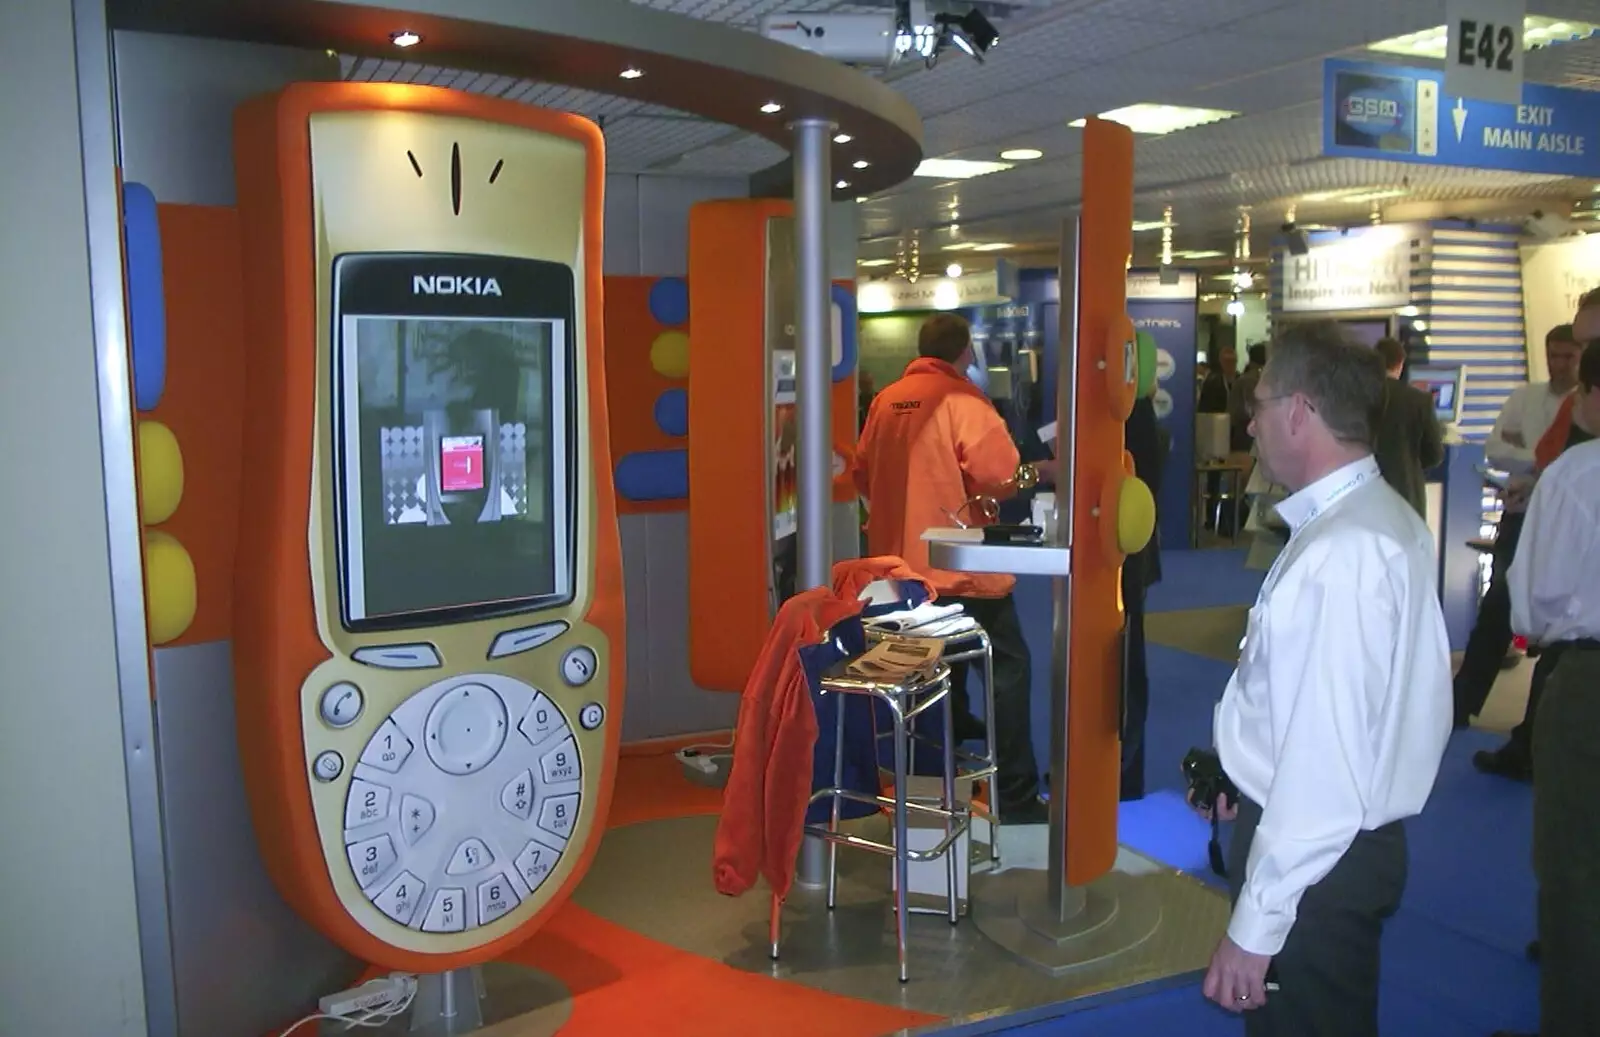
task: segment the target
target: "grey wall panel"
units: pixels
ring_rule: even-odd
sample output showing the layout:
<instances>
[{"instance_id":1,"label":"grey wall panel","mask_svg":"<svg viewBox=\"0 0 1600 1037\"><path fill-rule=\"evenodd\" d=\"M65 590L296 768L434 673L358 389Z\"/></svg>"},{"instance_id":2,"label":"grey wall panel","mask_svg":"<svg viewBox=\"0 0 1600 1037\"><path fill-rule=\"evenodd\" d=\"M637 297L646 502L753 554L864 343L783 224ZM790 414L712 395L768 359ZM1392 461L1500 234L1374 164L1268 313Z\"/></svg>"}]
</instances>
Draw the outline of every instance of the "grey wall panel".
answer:
<instances>
[{"instance_id":1,"label":"grey wall panel","mask_svg":"<svg viewBox=\"0 0 1600 1037\"><path fill-rule=\"evenodd\" d=\"M638 176L630 174L613 174L606 177L603 271L607 275L636 276L642 272L640 261L640 218Z\"/></svg>"},{"instance_id":2,"label":"grey wall panel","mask_svg":"<svg viewBox=\"0 0 1600 1037\"><path fill-rule=\"evenodd\" d=\"M652 618L649 612L649 576L650 572L649 515L627 515L620 518L622 553L626 602L627 638L626 660L627 674L622 737L624 741L636 741L653 737L652 671L648 630Z\"/></svg>"},{"instance_id":3,"label":"grey wall panel","mask_svg":"<svg viewBox=\"0 0 1600 1037\"><path fill-rule=\"evenodd\" d=\"M829 206L828 248L829 278L833 280L855 281L857 274L856 262L858 253L859 209L855 202L836 202Z\"/></svg>"},{"instance_id":4,"label":"grey wall panel","mask_svg":"<svg viewBox=\"0 0 1600 1037\"><path fill-rule=\"evenodd\" d=\"M640 273L655 276L684 276L687 272L688 242L688 214L692 205L705 200L747 197L749 184L742 178L695 178L647 175L638 177Z\"/></svg>"},{"instance_id":5,"label":"grey wall panel","mask_svg":"<svg viewBox=\"0 0 1600 1037\"><path fill-rule=\"evenodd\" d=\"M835 503L831 512L833 522L832 539L833 554L836 561L861 557L860 515L858 503L854 502Z\"/></svg>"},{"instance_id":6,"label":"grey wall panel","mask_svg":"<svg viewBox=\"0 0 1600 1037\"><path fill-rule=\"evenodd\" d=\"M159 650L153 653L172 931L181 1037L216 1037L264 1033L293 1019L322 995L350 986L363 967L303 922L278 895L262 865L246 799L237 748L230 645L224 641Z\"/></svg>"},{"instance_id":7,"label":"grey wall panel","mask_svg":"<svg viewBox=\"0 0 1600 1037\"><path fill-rule=\"evenodd\" d=\"M652 737L732 727L737 715L739 694L701 689L691 680L689 667L688 538L688 514L680 513L649 515L648 536L649 566L648 589L651 717Z\"/></svg>"},{"instance_id":8,"label":"grey wall panel","mask_svg":"<svg viewBox=\"0 0 1600 1037\"><path fill-rule=\"evenodd\" d=\"M113 35L123 178L149 186L159 202L207 205L232 205L236 197L232 154L233 112L240 102L296 81L318 81L339 78L338 60L321 52L162 34L118 32Z\"/></svg>"}]
</instances>

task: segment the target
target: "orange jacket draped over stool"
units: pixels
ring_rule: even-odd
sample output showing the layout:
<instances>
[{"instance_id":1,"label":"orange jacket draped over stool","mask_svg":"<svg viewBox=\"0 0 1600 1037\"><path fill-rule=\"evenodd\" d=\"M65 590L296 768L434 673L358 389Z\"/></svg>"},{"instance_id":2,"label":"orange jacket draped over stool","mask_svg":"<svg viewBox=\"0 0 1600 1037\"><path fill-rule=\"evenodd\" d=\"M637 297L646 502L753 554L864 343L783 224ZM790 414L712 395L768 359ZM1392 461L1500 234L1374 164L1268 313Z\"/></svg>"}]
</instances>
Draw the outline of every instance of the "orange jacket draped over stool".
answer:
<instances>
[{"instance_id":1,"label":"orange jacket draped over stool","mask_svg":"<svg viewBox=\"0 0 1600 1037\"><path fill-rule=\"evenodd\" d=\"M865 603L857 599L862 590L875 581L887 579L921 583L932 601L935 590L896 556L842 561L833 567L833 587L816 588L796 594L781 606L743 692L735 734L733 760L714 843L713 874L716 890L725 895L742 895L762 876L778 900L786 897L793 880L813 778L812 760L818 729L800 649L821 643L836 624L860 614Z\"/></svg>"}]
</instances>

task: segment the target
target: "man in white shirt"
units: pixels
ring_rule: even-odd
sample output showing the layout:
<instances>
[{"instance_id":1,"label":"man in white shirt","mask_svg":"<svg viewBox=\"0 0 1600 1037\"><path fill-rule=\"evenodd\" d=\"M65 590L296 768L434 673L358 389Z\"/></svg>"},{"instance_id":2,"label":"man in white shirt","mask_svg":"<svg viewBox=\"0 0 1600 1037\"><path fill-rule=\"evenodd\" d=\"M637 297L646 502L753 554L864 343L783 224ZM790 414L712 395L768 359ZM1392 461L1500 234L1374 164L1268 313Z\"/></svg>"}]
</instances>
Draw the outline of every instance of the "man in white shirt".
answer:
<instances>
[{"instance_id":1,"label":"man in white shirt","mask_svg":"<svg viewBox=\"0 0 1600 1037\"><path fill-rule=\"evenodd\" d=\"M1203 987L1207 998L1244 1013L1249 1037L1365 1037L1377 1034L1379 946L1383 922L1399 905L1408 867L1403 819L1419 813L1430 794L1451 728L1450 665L1447 637L1437 595L1435 548L1423 520L1382 478L1371 451L1385 375L1379 357L1329 324L1292 328L1276 346L1254 394L1252 427L1262 463L1293 494L1276 508L1292 532L1251 613L1239 664L1215 713L1215 743L1223 768L1242 794L1240 804L1219 804L1222 818L1237 817L1228 871L1236 899L1228 931L1215 953Z\"/></svg>"},{"instance_id":2,"label":"man in white shirt","mask_svg":"<svg viewBox=\"0 0 1600 1037\"><path fill-rule=\"evenodd\" d=\"M1478 615L1454 681L1455 725L1463 728L1482 708L1501 669L1512 640L1506 578L1521 533L1528 494L1535 465L1534 448L1554 420L1563 401L1576 385L1578 361L1581 350L1571 325L1559 325L1547 334L1545 345L1549 380L1519 386L1507 399L1484 448L1488 464L1514 476L1506 497L1495 544L1491 582L1479 606ZM1513 770L1521 765L1512 760Z\"/></svg>"},{"instance_id":3,"label":"man in white shirt","mask_svg":"<svg viewBox=\"0 0 1600 1037\"><path fill-rule=\"evenodd\" d=\"M1542 474L1526 514L1526 536L1508 575L1514 630L1545 646L1546 659L1555 659L1534 724L1534 865L1539 884L1538 928L1542 952L1540 1037L1593 1037L1600 1032L1600 815L1600 440L1572 447Z\"/></svg>"}]
</instances>

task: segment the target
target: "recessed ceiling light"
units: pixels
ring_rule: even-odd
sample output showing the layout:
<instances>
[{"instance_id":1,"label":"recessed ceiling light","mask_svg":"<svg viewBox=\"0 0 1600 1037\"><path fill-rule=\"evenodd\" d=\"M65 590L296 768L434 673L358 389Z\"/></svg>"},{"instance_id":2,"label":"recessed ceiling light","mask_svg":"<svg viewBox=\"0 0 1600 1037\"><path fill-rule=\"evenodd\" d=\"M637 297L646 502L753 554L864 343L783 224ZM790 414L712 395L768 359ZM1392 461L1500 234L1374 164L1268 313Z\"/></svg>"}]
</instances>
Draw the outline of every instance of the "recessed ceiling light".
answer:
<instances>
[{"instance_id":1,"label":"recessed ceiling light","mask_svg":"<svg viewBox=\"0 0 1600 1037\"><path fill-rule=\"evenodd\" d=\"M867 160L861 159L855 161L852 167L858 170L868 168L870 164Z\"/></svg>"},{"instance_id":2,"label":"recessed ceiling light","mask_svg":"<svg viewBox=\"0 0 1600 1037\"><path fill-rule=\"evenodd\" d=\"M836 189L842 190L846 189L850 186L848 181L842 179L837 181L835 185Z\"/></svg>"},{"instance_id":3,"label":"recessed ceiling light","mask_svg":"<svg viewBox=\"0 0 1600 1037\"><path fill-rule=\"evenodd\" d=\"M1524 20L1524 50L1530 50L1585 39L1600 32L1600 25L1528 14ZM1370 50L1407 56L1444 60L1448 47L1447 28L1441 25L1417 32L1395 37L1368 45Z\"/></svg>"},{"instance_id":4,"label":"recessed ceiling light","mask_svg":"<svg viewBox=\"0 0 1600 1037\"><path fill-rule=\"evenodd\" d=\"M838 133L833 139L835 143L842 145L852 142L853 138L849 133Z\"/></svg>"},{"instance_id":5,"label":"recessed ceiling light","mask_svg":"<svg viewBox=\"0 0 1600 1037\"><path fill-rule=\"evenodd\" d=\"M1181 106L1141 103L1102 113L1098 118L1123 124L1136 133L1148 135L1163 135L1218 122L1237 116L1237 112ZM1084 118L1068 124L1072 127L1081 128L1087 124Z\"/></svg>"},{"instance_id":6,"label":"recessed ceiling light","mask_svg":"<svg viewBox=\"0 0 1600 1037\"><path fill-rule=\"evenodd\" d=\"M945 179L968 179L1011 169L1011 164L1001 162L948 159L925 159L912 174L918 177Z\"/></svg>"},{"instance_id":7,"label":"recessed ceiling light","mask_svg":"<svg viewBox=\"0 0 1600 1037\"><path fill-rule=\"evenodd\" d=\"M944 251L962 251L975 250L979 243L973 242L955 242L944 247Z\"/></svg>"},{"instance_id":8,"label":"recessed ceiling light","mask_svg":"<svg viewBox=\"0 0 1600 1037\"><path fill-rule=\"evenodd\" d=\"M1163 229L1166 225L1164 221L1135 221L1132 225L1133 232L1146 232L1159 230Z\"/></svg>"},{"instance_id":9,"label":"recessed ceiling light","mask_svg":"<svg viewBox=\"0 0 1600 1037\"><path fill-rule=\"evenodd\" d=\"M880 259L871 259L859 260L857 265L866 268L873 268L891 265L894 261L890 259L878 258Z\"/></svg>"},{"instance_id":10,"label":"recessed ceiling light","mask_svg":"<svg viewBox=\"0 0 1600 1037\"><path fill-rule=\"evenodd\" d=\"M761 106L760 111L766 114L774 114L783 110L783 106L776 102L767 102Z\"/></svg>"},{"instance_id":11,"label":"recessed ceiling light","mask_svg":"<svg viewBox=\"0 0 1600 1037\"><path fill-rule=\"evenodd\" d=\"M391 34L390 39L395 46L402 48L409 48L421 42L421 36L411 30L400 30Z\"/></svg>"},{"instance_id":12,"label":"recessed ceiling light","mask_svg":"<svg viewBox=\"0 0 1600 1037\"><path fill-rule=\"evenodd\" d=\"M1037 149L1027 148L1003 150L999 155L1002 160L1015 162L1037 160L1043 156L1043 152Z\"/></svg>"},{"instance_id":13,"label":"recessed ceiling light","mask_svg":"<svg viewBox=\"0 0 1600 1037\"><path fill-rule=\"evenodd\" d=\"M1225 256L1225 252L1214 250L1185 250L1173 252L1174 258L1190 260L1221 258Z\"/></svg>"},{"instance_id":14,"label":"recessed ceiling light","mask_svg":"<svg viewBox=\"0 0 1600 1037\"><path fill-rule=\"evenodd\" d=\"M1356 188L1308 194L1302 197L1302 202L1315 203L1355 204L1406 196L1410 191L1405 188Z\"/></svg>"},{"instance_id":15,"label":"recessed ceiling light","mask_svg":"<svg viewBox=\"0 0 1600 1037\"><path fill-rule=\"evenodd\" d=\"M637 68L630 67L624 70L620 74L620 78L627 80L631 80L640 78L644 75L643 71Z\"/></svg>"},{"instance_id":16,"label":"recessed ceiling light","mask_svg":"<svg viewBox=\"0 0 1600 1037\"><path fill-rule=\"evenodd\" d=\"M973 251L984 252L990 252L1008 249L1015 247L1012 243L1002 243L992 242L973 246Z\"/></svg>"},{"instance_id":17,"label":"recessed ceiling light","mask_svg":"<svg viewBox=\"0 0 1600 1037\"><path fill-rule=\"evenodd\" d=\"M962 276L963 268L959 263L950 263L946 269L946 276L950 278L958 278Z\"/></svg>"}]
</instances>

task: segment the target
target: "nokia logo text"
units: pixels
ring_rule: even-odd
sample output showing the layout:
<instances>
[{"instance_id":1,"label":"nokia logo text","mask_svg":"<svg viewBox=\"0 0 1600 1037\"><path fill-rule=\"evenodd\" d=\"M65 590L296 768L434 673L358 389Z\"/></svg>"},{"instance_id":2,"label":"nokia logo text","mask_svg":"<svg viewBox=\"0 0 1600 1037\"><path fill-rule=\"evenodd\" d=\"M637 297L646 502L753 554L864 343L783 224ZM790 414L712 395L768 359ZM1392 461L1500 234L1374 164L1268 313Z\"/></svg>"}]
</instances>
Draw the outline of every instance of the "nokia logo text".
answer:
<instances>
[{"instance_id":1,"label":"nokia logo text","mask_svg":"<svg viewBox=\"0 0 1600 1037\"><path fill-rule=\"evenodd\" d=\"M503 294L496 278L492 277L487 278L455 275L413 275L412 294L437 295L503 296Z\"/></svg>"}]
</instances>

